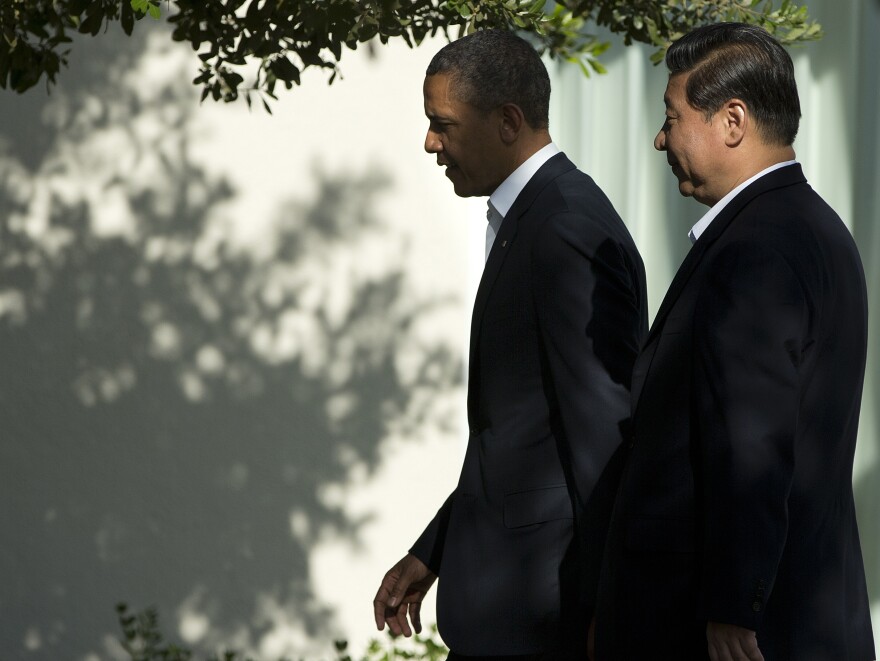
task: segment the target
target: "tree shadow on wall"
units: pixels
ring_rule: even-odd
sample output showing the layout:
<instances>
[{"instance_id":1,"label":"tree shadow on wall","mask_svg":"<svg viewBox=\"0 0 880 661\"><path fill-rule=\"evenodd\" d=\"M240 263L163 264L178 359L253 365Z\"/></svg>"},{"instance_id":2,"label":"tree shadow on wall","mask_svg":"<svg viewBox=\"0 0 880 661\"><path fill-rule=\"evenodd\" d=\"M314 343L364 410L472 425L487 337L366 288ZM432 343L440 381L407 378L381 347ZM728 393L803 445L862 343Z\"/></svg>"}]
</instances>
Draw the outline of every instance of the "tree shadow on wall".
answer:
<instances>
[{"instance_id":1,"label":"tree shadow on wall","mask_svg":"<svg viewBox=\"0 0 880 661\"><path fill-rule=\"evenodd\" d=\"M380 275L339 268L386 231L372 212L374 201L389 182L381 173L336 177L318 173L318 192L310 203L292 202L282 209L258 256L237 247L217 220L235 192L228 182L212 177L189 157L192 92L185 77L146 99L123 85L123 76L95 75L81 96L65 91L63 120L36 152L16 137L45 125L57 98L19 114L7 127L7 156L0 164L0 416L1 511L0 580L0 643L5 659L93 658L116 632L112 607L121 598L138 607L153 603L179 623L179 632L206 650L222 643L259 651L269 641L279 649L300 636L330 636L334 625L330 609L316 598L310 583L309 551L330 535L356 540L361 524L324 495L328 487L346 484L353 469L376 469L383 438L438 423L431 399L458 381L457 353L442 345L421 346L412 326L443 303L420 300L406 290L400 260L386 255ZM83 43L77 56L88 62L91 46Z\"/></svg>"}]
</instances>

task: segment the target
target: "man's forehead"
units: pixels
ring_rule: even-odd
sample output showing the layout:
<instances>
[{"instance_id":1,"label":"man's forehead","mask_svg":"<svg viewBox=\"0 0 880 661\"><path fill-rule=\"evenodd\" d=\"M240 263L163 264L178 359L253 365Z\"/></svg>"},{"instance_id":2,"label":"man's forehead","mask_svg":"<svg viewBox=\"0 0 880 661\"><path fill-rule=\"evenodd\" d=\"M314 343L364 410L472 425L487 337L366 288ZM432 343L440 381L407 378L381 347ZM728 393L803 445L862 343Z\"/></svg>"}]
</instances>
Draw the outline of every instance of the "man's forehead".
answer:
<instances>
[{"instance_id":1,"label":"man's forehead","mask_svg":"<svg viewBox=\"0 0 880 661\"><path fill-rule=\"evenodd\" d=\"M426 116L430 119L445 119L450 120L461 117L473 111L474 107L466 101L461 98L456 79L450 73L440 73L426 76L423 84L424 106Z\"/></svg>"},{"instance_id":2,"label":"man's forehead","mask_svg":"<svg viewBox=\"0 0 880 661\"><path fill-rule=\"evenodd\" d=\"M444 117L452 111L448 99L448 95L445 90L437 84L440 81L431 81L431 85L427 77L426 79L423 91L425 115L430 119L439 119Z\"/></svg>"},{"instance_id":3,"label":"man's forehead","mask_svg":"<svg viewBox=\"0 0 880 661\"><path fill-rule=\"evenodd\" d=\"M424 76L423 89L427 96L429 91L442 96L447 97L451 94L451 88L453 87L454 79L449 73L443 72Z\"/></svg>"},{"instance_id":4,"label":"man's forehead","mask_svg":"<svg viewBox=\"0 0 880 661\"><path fill-rule=\"evenodd\" d=\"M673 108L679 103L685 100L685 87L687 74L672 74L669 78L663 99L667 108Z\"/></svg>"}]
</instances>

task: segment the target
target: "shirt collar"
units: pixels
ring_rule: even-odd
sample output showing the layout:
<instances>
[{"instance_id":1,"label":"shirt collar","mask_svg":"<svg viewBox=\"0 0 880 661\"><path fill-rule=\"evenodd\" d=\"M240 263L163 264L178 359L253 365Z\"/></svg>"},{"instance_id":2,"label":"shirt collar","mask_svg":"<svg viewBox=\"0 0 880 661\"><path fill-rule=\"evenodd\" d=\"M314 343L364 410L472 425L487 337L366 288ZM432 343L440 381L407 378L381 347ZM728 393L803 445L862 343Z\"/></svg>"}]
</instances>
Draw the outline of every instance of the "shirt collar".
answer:
<instances>
[{"instance_id":1,"label":"shirt collar","mask_svg":"<svg viewBox=\"0 0 880 661\"><path fill-rule=\"evenodd\" d=\"M553 156L561 151L552 141L536 152L524 162L505 179L491 195L489 201L502 217L506 216L518 196L541 166Z\"/></svg>"},{"instance_id":2,"label":"shirt collar","mask_svg":"<svg viewBox=\"0 0 880 661\"><path fill-rule=\"evenodd\" d=\"M709 210L691 229L688 234L692 243L695 243L712 222L738 194L753 182L771 172L786 166L793 165L797 163L794 159L793 160L777 163L759 172L733 189L718 202L713 206Z\"/></svg>"}]
</instances>

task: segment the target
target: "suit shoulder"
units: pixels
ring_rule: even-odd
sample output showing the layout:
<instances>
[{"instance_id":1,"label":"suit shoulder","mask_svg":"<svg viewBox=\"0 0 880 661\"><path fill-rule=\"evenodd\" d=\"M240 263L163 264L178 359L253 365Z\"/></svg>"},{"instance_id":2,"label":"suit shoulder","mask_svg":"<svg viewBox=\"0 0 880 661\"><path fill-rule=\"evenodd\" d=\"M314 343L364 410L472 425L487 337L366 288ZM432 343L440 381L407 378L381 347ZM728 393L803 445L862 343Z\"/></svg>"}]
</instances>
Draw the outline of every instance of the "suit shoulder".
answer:
<instances>
[{"instance_id":1,"label":"suit shoulder","mask_svg":"<svg viewBox=\"0 0 880 661\"><path fill-rule=\"evenodd\" d=\"M620 218L610 200L598 184L587 174L577 169L572 169L562 174L554 179L550 188L555 194L564 199L574 208L607 212L615 217Z\"/></svg>"},{"instance_id":2,"label":"suit shoulder","mask_svg":"<svg viewBox=\"0 0 880 661\"><path fill-rule=\"evenodd\" d=\"M567 191L560 190L555 183L547 188L536 201L534 215L526 230L531 248L531 256L534 264L555 264L563 254L578 253L581 257L594 262L615 265L615 269L622 268L635 279L644 279L644 265L636 246L623 221L598 187L581 172L580 183L586 185L584 191L577 187Z\"/></svg>"},{"instance_id":3,"label":"suit shoulder","mask_svg":"<svg viewBox=\"0 0 880 661\"><path fill-rule=\"evenodd\" d=\"M864 272L856 244L849 230L835 211L805 182L785 188L761 194L744 207L712 249L711 268L759 286L757 280L769 278L768 274L760 275L761 271L774 272L779 280L783 280L785 273L791 273L812 306L817 307L822 300L834 301L841 288L864 290Z\"/></svg>"},{"instance_id":4,"label":"suit shoulder","mask_svg":"<svg viewBox=\"0 0 880 661\"><path fill-rule=\"evenodd\" d=\"M605 241L610 240L628 252L637 253L634 242L625 224L610 200L592 178L579 170L573 169L555 178L540 192L530 210L530 229L538 235L559 237L571 241L597 246Z\"/></svg>"},{"instance_id":5,"label":"suit shoulder","mask_svg":"<svg viewBox=\"0 0 880 661\"><path fill-rule=\"evenodd\" d=\"M835 210L814 190L805 182L777 190L769 191L756 197L743 209L741 221L734 223L735 230L733 234L740 243L754 242L771 246L794 262L799 262L806 256L818 257L829 252L851 252L857 254L857 249L851 233Z\"/></svg>"},{"instance_id":6,"label":"suit shoulder","mask_svg":"<svg viewBox=\"0 0 880 661\"><path fill-rule=\"evenodd\" d=\"M755 231L771 233L781 231L790 231L795 228L817 234L838 232L841 230L848 231L840 217L834 210L817 192L804 182L781 189L771 190L758 195L744 207L742 215L755 223Z\"/></svg>"}]
</instances>

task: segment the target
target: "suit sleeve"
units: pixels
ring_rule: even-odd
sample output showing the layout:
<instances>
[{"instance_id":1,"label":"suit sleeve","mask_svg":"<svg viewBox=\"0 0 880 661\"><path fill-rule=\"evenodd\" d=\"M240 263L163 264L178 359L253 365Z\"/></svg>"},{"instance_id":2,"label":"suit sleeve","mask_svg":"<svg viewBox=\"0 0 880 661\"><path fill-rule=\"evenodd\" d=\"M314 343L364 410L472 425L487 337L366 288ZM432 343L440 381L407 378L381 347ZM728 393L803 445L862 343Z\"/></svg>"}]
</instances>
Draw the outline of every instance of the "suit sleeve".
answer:
<instances>
[{"instance_id":1,"label":"suit sleeve","mask_svg":"<svg viewBox=\"0 0 880 661\"><path fill-rule=\"evenodd\" d=\"M698 297L694 315L694 389L696 421L698 516L703 529L702 570L698 616L757 630L765 603L771 592L788 531L788 501L796 459L795 432L798 421L801 365L810 345L808 301L804 287L781 253L756 240L726 246L713 262L711 272Z\"/></svg>"},{"instance_id":2,"label":"suit sleeve","mask_svg":"<svg viewBox=\"0 0 880 661\"><path fill-rule=\"evenodd\" d=\"M631 371L646 329L644 279L640 258L602 231L603 224L581 214L566 212L546 218L533 251L533 281L545 379L555 435L564 464L575 513L576 538L579 545L581 600L591 609L594 603L602 554L622 460L621 442L629 423Z\"/></svg>"},{"instance_id":3,"label":"suit sleeve","mask_svg":"<svg viewBox=\"0 0 880 661\"><path fill-rule=\"evenodd\" d=\"M409 552L423 562L434 574L439 575L443 549L452 501L454 494L448 497L435 516L411 548Z\"/></svg>"}]
</instances>

